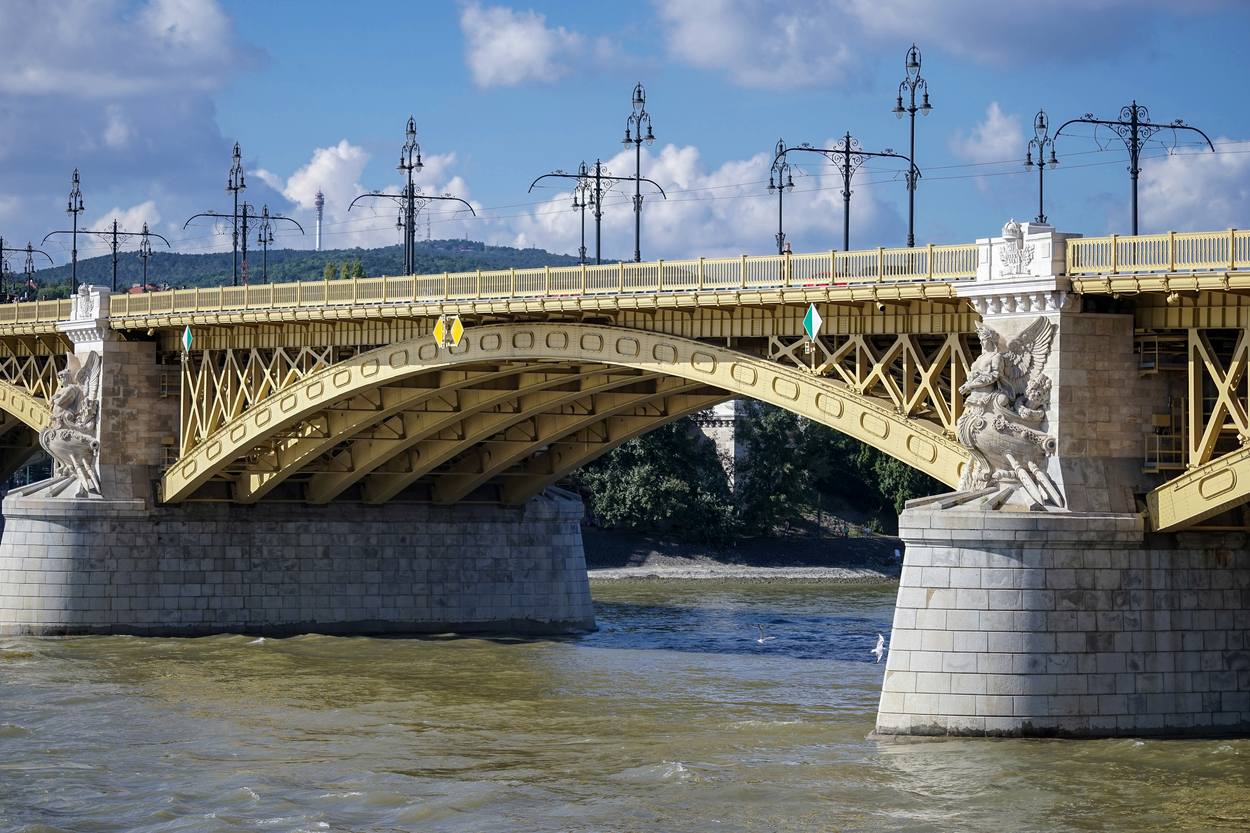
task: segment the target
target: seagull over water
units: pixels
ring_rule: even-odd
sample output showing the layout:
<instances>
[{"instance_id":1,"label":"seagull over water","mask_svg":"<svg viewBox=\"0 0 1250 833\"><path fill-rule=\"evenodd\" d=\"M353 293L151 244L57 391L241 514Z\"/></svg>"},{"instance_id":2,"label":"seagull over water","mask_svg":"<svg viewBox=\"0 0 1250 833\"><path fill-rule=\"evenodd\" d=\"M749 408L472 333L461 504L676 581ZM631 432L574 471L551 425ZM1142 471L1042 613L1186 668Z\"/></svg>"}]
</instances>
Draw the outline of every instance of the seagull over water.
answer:
<instances>
[{"instance_id":1,"label":"seagull over water","mask_svg":"<svg viewBox=\"0 0 1250 833\"><path fill-rule=\"evenodd\" d=\"M880 662L887 650L884 638L882 634L878 634L878 639L875 648L869 652L876 656L876 662Z\"/></svg>"},{"instance_id":2,"label":"seagull over water","mask_svg":"<svg viewBox=\"0 0 1250 833\"><path fill-rule=\"evenodd\" d=\"M772 636L765 636L763 628L761 623L756 623L760 634L760 638L756 641L759 643L763 643L767 641L776 638Z\"/></svg>"}]
</instances>

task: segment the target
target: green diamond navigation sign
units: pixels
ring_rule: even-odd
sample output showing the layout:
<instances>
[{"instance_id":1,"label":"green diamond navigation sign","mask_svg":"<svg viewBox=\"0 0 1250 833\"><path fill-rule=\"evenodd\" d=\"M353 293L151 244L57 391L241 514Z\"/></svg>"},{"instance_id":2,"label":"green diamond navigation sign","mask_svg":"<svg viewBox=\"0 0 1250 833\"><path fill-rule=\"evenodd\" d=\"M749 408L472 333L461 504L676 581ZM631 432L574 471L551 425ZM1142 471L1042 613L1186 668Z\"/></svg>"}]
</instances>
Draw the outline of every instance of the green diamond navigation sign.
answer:
<instances>
[{"instance_id":1,"label":"green diamond navigation sign","mask_svg":"<svg viewBox=\"0 0 1250 833\"><path fill-rule=\"evenodd\" d=\"M815 340L823 321L814 304L811 304L803 322L804 327L810 340Z\"/></svg>"},{"instance_id":2,"label":"green diamond navigation sign","mask_svg":"<svg viewBox=\"0 0 1250 833\"><path fill-rule=\"evenodd\" d=\"M182 342L185 352L189 352L193 341L193 337L192 332L189 326L187 326L182 337Z\"/></svg>"}]
</instances>

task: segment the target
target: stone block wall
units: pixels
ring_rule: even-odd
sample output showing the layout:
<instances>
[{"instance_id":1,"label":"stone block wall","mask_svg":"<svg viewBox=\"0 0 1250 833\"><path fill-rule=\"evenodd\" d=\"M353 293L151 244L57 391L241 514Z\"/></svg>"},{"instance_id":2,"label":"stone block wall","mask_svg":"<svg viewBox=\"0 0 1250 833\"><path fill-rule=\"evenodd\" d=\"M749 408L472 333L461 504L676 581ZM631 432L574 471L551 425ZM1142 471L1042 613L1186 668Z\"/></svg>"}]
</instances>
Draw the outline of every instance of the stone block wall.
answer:
<instances>
[{"instance_id":1,"label":"stone block wall","mask_svg":"<svg viewBox=\"0 0 1250 833\"><path fill-rule=\"evenodd\" d=\"M993 512L922 507L903 512L900 531L907 545L877 726L881 734L1051 736L1196 735L1250 732L1250 557L1243 536L1144 535L1141 516Z\"/></svg>"},{"instance_id":2,"label":"stone block wall","mask_svg":"<svg viewBox=\"0 0 1250 833\"><path fill-rule=\"evenodd\" d=\"M102 351L104 364L100 394L100 427L101 445L99 467L102 493L112 498L145 500L150 507L152 500L152 481L159 478L162 464L162 438L179 435L179 400L177 396L160 397L161 373L179 374L178 366L161 366L156 364L155 343L109 340L88 346Z\"/></svg>"},{"instance_id":3,"label":"stone block wall","mask_svg":"<svg viewBox=\"0 0 1250 833\"><path fill-rule=\"evenodd\" d=\"M1142 377L1134 347L1132 315L1082 313L1060 315L1050 360L1055 366L1052 376L1054 405L1050 419L1057 429L1058 455L1052 462L1063 485L1068 507L1077 512L1136 513L1133 495L1147 492L1162 483L1158 476L1143 474L1144 436L1152 431L1150 415L1166 411L1165 378L1160 374Z\"/></svg>"},{"instance_id":4,"label":"stone block wall","mask_svg":"<svg viewBox=\"0 0 1250 833\"><path fill-rule=\"evenodd\" d=\"M142 501L89 501L24 498L19 490L4 500L6 520L0 551L0 633L51 634L119 633L172 636L235 632L266 635L500 631L546 634L595 627L580 532L581 501L562 496L539 496L524 506L334 505L329 506L200 504L146 508Z\"/></svg>"}]
</instances>

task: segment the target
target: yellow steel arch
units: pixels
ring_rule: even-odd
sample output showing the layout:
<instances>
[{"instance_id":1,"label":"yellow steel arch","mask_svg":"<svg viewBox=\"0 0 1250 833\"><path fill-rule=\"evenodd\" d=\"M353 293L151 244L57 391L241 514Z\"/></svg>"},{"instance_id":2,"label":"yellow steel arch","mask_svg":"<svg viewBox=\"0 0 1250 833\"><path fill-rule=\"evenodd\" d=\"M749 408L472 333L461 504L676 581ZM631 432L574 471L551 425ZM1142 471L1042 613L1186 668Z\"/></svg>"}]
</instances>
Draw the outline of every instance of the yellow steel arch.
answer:
<instances>
[{"instance_id":1,"label":"yellow steel arch","mask_svg":"<svg viewBox=\"0 0 1250 833\"><path fill-rule=\"evenodd\" d=\"M487 324L470 328L460 346L441 350L430 336L400 342L363 353L305 377L262 400L200 441L163 475L162 494L166 502L180 502L233 462L281 432L345 399L436 370L493 362L532 364L537 371L546 363L610 365L636 369L647 376L678 377L725 393L700 398L703 403L740 395L775 404L855 437L955 487L966 462L966 451L929 422L903 417L890 407L856 393L840 382L758 356L690 339L602 325L561 323ZM590 459L608 449L601 447L573 457ZM547 475L534 474L543 479L569 468L561 462ZM553 444L564 438L559 432L551 437ZM611 446L628 438L620 434Z\"/></svg>"},{"instance_id":2,"label":"yellow steel arch","mask_svg":"<svg viewBox=\"0 0 1250 833\"><path fill-rule=\"evenodd\" d=\"M0 381L0 410L10 414L37 432L50 425L51 407L48 402L31 394L28 390L6 381Z\"/></svg>"}]
</instances>

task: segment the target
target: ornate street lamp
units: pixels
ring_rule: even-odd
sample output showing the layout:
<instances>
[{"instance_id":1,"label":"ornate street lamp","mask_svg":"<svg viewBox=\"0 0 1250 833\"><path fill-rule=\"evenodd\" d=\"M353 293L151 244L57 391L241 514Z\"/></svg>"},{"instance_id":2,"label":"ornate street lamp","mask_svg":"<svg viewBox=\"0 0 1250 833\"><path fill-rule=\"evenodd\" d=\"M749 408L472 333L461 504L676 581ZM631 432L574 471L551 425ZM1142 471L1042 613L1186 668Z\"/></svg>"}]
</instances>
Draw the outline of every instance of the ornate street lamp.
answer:
<instances>
[{"instance_id":1,"label":"ornate street lamp","mask_svg":"<svg viewBox=\"0 0 1250 833\"><path fill-rule=\"evenodd\" d=\"M239 266L238 262L240 238L238 219L238 193L246 188L243 168L241 162L241 153L239 144L235 142L232 158L232 166L228 179L226 190L232 193L234 198L234 209L232 217L232 237L234 261L233 270L233 285L238 287L239 271ZM242 233L245 246L247 231L245 218Z\"/></svg>"},{"instance_id":2,"label":"ornate street lamp","mask_svg":"<svg viewBox=\"0 0 1250 833\"><path fill-rule=\"evenodd\" d=\"M286 221L291 222L304 234L303 226L295 220L280 214L270 214L266 203L263 207L258 226L257 245L263 246L262 284L267 284L267 249L274 242L273 227L273 221Z\"/></svg>"},{"instance_id":3,"label":"ornate street lamp","mask_svg":"<svg viewBox=\"0 0 1250 833\"><path fill-rule=\"evenodd\" d=\"M141 260L142 264L142 285L145 291L148 285L146 276L147 274L147 260L155 254L150 241L150 233L146 221L143 225L140 242L138 248L138 256Z\"/></svg>"},{"instance_id":4,"label":"ornate street lamp","mask_svg":"<svg viewBox=\"0 0 1250 833\"><path fill-rule=\"evenodd\" d=\"M579 249L579 264L586 264L585 221L586 209L593 201L592 185L589 176L589 172L584 159L579 165L577 183L574 188L572 203L572 208L576 211L580 209L581 215L581 245Z\"/></svg>"},{"instance_id":5,"label":"ornate street lamp","mask_svg":"<svg viewBox=\"0 0 1250 833\"><path fill-rule=\"evenodd\" d=\"M786 145L783 139L779 139L775 151L775 156L770 171L770 177L767 189L769 195L776 191L778 198L778 232L776 236L779 255L784 253L783 206L784 193L794 189L790 166L785 158Z\"/></svg>"},{"instance_id":6,"label":"ornate street lamp","mask_svg":"<svg viewBox=\"0 0 1250 833\"><path fill-rule=\"evenodd\" d=\"M17 253L26 253L26 258L24 263L25 287L34 288L33 276L35 271L33 254L37 253L43 255L49 261L49 266L53 266L53 260L47 253L41 250L34 249L30 242L25 248L13 248L4 246L4 240L0 236L0 286L6 286L16 283L15 275L7 259L4 255L8 252ZM12 294L16 297L17 291Z\"/></svg>"},{"instance_id":7,"label":"ornate street lamp","mask_svg":"<svg viewBox=\"0 0 1250 833\"><path fill-rule=\"evenodd\" d=\"M1095 125L1095 140L1098 126L1109 127L1124 143L1130 156L1131 198L1132 236L1138 235L1138 178L1140 171L1140 153L1145 144L1156 134L1165 130L1172 130L1174 147L1177 139L1176 132L1182 130L1192 131L1200 134L1214 153L1213 145L1205 133L1197 128L1189 126L1179 119L1165 125L1150 123L1147 107L1137 105L1135 99L1132 104L1121 108L1119 120L1099 120L1089 113L1080 118L1066 121L1055 134L1055 140L1070 123L1085 123Z\"/></svg>"},{"instance_id":8,"label":"ornate street lamp","mask_svg":"<svg viewBox=\"0 0 1250 833\"><path fill-rule=\"evenodd\" d=\"M1031 171L1033 167L1032 149L1036 147L1038 154L1037 166L1039 178L1039 211L1035 221L1040 224L1045 224L1047 219L1043 211L1043 174L1048 164L1052 170L1059 164L1054 151L1054 139L1048 136L1049 119L1043 110L1039 110L1034 122L1035 137L1029 143L1024 168ZM1050 146L1050 156L1048 160L1043 157L1046 146Z\"/></svg>"},{"instance_id":9,"label":"ornate street lamp","mask_svg":"<svg viewBox=\"0 0 1250 833\"><path fill-rule=\"evenodd\" d=\"M246 270L247 222L249 205L243 202L243 214L240 215L239 192L246 189L244 172L241 162L240 145L236 143L233 150L232 165L225 191L233 193L234 201L232 214L228 216L211 210L194 215L185 222L184 229L195 219L202 217L211 217L217 219L230 219L232 234L233 266L233 286L239 286L239 250L242 243Z\"/></svg>"},{"instance_id":10,"label":"ornate street lamp","mask_svg":"<svg viewBox=\"0 0 1250 833\"><path fill-rule=\"evenodd\" d=\"M569 174L560 170L538 177L531 185L527 192L531 192L538 182L546 178L564 178L577 180L578 184L575 189L585 184L589 192L589 185L593 181L593 192L589 193L582 204L577 204L575 195L575 207L584 207L585 202L594 207L593 214L595 219L596 265L601 264L601 225L603 196L615 182L644 181L656 187L666 200L666 194L659 184L647 178L611 176L601 161L597 160L593 169L583 172L579 169L579 174Z\"/></svg>"},{"instance_id":11,"label":"ornate street lamp","mask_svg":"<svg viewBox=\"0 0 1250 833\"><path fill-rule=\"evenodd\" d=\"M121 242L118 238L133 237L142 237L146 240L148 236L157 237L169 246L168 241L161 235L148 232L145 222L143 233L128 232L120 230L119 222L115 219L110 226L103 230L82 230L82 233L99 235L109 243L112 253L112 290L117 291L117 277L118 255ZM70 233L76 236L77 230L54 231L45 236L44 241L57 234Z\"/></svg>"},{"instance_id":12,"label":"ornate street lamp","mask_svg":"<svg viewBox=\"0 0 1250 833\"><path fill-rule=\"evenodd\" d=\"M841 192L844 199L844 251L849 251L850 205L852 192L851 183L855 171L869 158L894 158L909 162L911 174L908 179L909 183L919 176L919 170L914 167L907 158L895 153L889 148L882 152L873 152L863 151L857 140L847 132L844 139L840 140L830 149L813 148L810 144L804 143L797 147L783 149L779 151L778 159L782 154L797 151L812 152L822 154L836 166L843 177L843 188Z\"/></svg>"},{"instance_id":13,"label":"ornate street lamp","mask_svg":"<svg viewBox=\"0 0 1250 833\"><path fill-rule=\"evenodd\" d=\"M401 150L400 159L397 170L406 173L406 183L401 195L387 194L377 191L359 195L349 205L349 212L359 199L379 197L395 200L400 204L400 211L396 226L402 231L404 246L404 275L412 275L415 271L415 232L418 212L432 200L449 200L463 203L476 216L474 209L467 201L450 195L422 195L413 183L413 173L423 169L420 147L416 139L415 119L410 117L406 129L406 140Z\"/></svg>"},{"instance_id":14,"label":"ornate street lamp","mask_svg":"<svg viewBox=\"0 0 1250 833\"><path fill-rule=\"evenodd\" d=\"M73 221L72 242L71 294L77 292L76 267L77 259L76 237L77 233L77 218L84 210L80 186L79 171L75 169L72 178L72 189L70 194L66 213L71 216Z\"/></svg>"},{"instance_id":15,"label":"ornate street lamp","mask_svg":"<svg viewBox=\"0 0 1250 833\"><path fill-rule=\"evenodd\" d=\"M900 120L905 112L910 114L910 149L908 158L910 165L907 174L907 184L909 195L908 224L908 247L914 247L914 197L919 171L914 162L915 136L915 115L918 110L926 117L932 109L928 99L927 82L920 76L921 62L921 54L914 42L907 54L905 65L906 79L900 84L896 107L892 111ZM923 94L922 104L917 108L916 101L916 89L922 90ZM903 94L905 90L909 93L910 101L906 108L903 104Z\"/></svg>"},{"instance_id":16,"label":"ornate street lamp","mask_svg":"<svg viewBox=\"0 0 1250 833\"><path fill-rule=\"evenodd\" d=\"M650 147L655 139L652 130L650 115L645 111L645 90L640 82L633 92L632 105L633 109L627 120L625 136L621 143L628 148L632 143L636 151L636 164L634 205L635 215L635 262L641 262L640 245L640 228L643 197L640 191L641 178L640 169L640 149L643 141ZM641 134L644 122L646 126L646 135Z\"/></svg>"}]
</instances>

